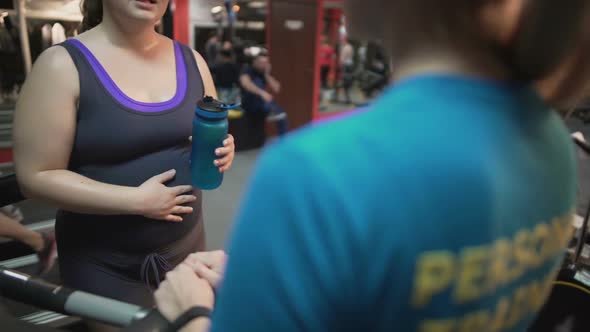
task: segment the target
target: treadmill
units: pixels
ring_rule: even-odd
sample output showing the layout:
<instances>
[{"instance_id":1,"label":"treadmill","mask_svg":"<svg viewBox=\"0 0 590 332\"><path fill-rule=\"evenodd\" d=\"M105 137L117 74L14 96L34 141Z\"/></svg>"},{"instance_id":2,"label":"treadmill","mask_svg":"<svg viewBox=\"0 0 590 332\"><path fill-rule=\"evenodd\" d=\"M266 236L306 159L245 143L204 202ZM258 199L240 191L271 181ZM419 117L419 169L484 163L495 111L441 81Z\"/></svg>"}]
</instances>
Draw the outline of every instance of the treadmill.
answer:
<instances>
[{"instance_id":1,"label":"treadmill","mask_svg":"<svg viewBox=\"0 0 590 332\"><path fill-rule=\"evenodd\" d=\"M169 332L169 322L154 308L144 308L131 304L56 285L48 281L33 277L23 271L0 265L0 304L4 302L11 306L18 302L24 304L29 308L33 307L43 309L42 311L36 311L26 316L16 317L0 306L0 331L42 332L47 331L87 331L86 326L82 323L82 319L99 322L119 327L126 332ZM0 176L0 206L18 203L25 199L19 189L15 174ZM54 282L59 283L59 279Z\"/></svg>"}]
</instances>

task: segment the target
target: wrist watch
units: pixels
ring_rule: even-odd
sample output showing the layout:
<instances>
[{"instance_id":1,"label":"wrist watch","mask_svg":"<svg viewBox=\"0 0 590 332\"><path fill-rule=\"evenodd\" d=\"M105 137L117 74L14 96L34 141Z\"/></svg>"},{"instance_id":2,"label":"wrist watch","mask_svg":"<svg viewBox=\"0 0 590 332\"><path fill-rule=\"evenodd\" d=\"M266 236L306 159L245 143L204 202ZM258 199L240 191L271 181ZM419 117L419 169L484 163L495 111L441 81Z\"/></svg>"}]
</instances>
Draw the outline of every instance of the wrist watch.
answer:
<instances>
[{"instance_id":1,"label":"wrist watch","mask_svg":"<svg viewBox=\"0 0 590 332\"><path fill-rule=\"evenodd\" d=\"M186 311L170 324L166 332L177 332L193 320L198 318L205 317L209 318L211 315L211 310L207 308L199 306L195 306Z\"/></svg>"}]
</instances>

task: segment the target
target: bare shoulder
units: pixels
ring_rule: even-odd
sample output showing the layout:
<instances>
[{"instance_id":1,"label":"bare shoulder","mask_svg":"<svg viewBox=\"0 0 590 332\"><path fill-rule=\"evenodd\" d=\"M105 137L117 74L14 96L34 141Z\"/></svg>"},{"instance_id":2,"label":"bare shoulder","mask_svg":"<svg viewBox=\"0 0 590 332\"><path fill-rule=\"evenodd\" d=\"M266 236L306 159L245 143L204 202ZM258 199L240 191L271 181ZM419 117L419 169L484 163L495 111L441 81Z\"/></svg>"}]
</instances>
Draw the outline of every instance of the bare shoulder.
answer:
<instances>
[{"instance_id":1,"label":"bare shoulder","mask_svg":"<svg viewBox=\"0 0 590 332\"><path fill-rule=\"evenodd\" d=\"M192 51L196 61L200 69L202 68L206 68L208 66L207 63L203 57L200 53L193 49Z\"/></svg>"},{"instance_id":2,"label":"bare shoulder","mask_svg":"<svg viewBox=\"0 0 590 332\"><path fill-rule=\"evenodd\" d=\"M75 72L76 68L74 63L71 57L65 48L59 46L55 46L49 48L42 52L35 62L36 69L44 71L58 71L62 72L71 70Z\"/></svg>"},{"instance_id":3,"label":"bare shoulder","mask_svg":"<svg viewBox=\"0 0 590 332\"><path fill-rule=\"evenodd\" d=\"M53 46L42 52L35 62L32 71L27 80L40 80L46 82L52 82L62 88L67 86L73 89L78 88L79 83L77 70L73 60L65 48L58 46Z\"/></svg>"}]
</instances>

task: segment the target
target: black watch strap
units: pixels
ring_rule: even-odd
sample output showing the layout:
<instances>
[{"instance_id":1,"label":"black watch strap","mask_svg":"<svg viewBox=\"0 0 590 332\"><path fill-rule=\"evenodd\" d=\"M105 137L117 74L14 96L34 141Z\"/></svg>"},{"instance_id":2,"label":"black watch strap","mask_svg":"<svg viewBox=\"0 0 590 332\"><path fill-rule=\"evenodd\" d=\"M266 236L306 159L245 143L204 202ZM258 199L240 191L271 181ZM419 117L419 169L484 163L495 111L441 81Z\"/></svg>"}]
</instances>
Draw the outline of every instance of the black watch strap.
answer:
<instances>
[{"instance_id":1,"label":"black watch strap","mask_svg":"<svg viewBox=\"0 0 590 332\"><path fill-rule=\"evenodd\" d=\"M168 329L168 332L176 332L183 328L190 322L195 319L203 317L210 317L211 313L210 309L203 307L197 306L188 310L180 316L173 322L171 324Z\"/></svg>"}]
</instances>

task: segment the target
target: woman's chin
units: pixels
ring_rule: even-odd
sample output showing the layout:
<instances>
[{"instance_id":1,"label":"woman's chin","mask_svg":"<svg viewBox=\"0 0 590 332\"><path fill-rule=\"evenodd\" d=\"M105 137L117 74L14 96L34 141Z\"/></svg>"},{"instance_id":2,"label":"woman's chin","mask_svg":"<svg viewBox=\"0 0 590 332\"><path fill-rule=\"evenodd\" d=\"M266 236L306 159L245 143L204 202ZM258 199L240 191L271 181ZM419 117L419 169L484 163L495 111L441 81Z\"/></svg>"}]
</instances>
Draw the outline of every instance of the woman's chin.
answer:
<instances>
[{"instance_id":1,"label":"woman's chin","mask_svg":"<svg viewBox=\"0 0 590 332\"><path fill-rule=\"evenodd\" d=\"M160 9L158 4L152 4L141 1L132 1L129 6L127 12L127 16L132 19L144 21L147 23L150 22L155 22L159 20L163 14L164 10Z\"/></svg>"},{"instance_id":2,"label":"woman's chin","mask_svg":"<svg viewBox=\"0 0 590 332\"><path fill-rule=\"evenodd\" d=\"M157 22L162 18L156 14L141 12L132 11L134 12L128 12L123 19L126 25L132 25L137 28L150 27L155 26Z\"/></svg>"}]
</instances>

